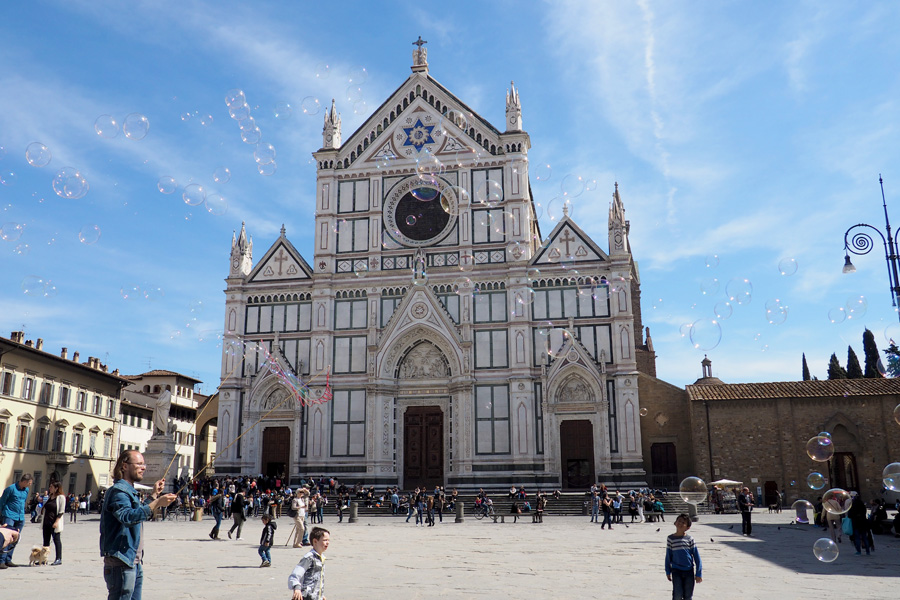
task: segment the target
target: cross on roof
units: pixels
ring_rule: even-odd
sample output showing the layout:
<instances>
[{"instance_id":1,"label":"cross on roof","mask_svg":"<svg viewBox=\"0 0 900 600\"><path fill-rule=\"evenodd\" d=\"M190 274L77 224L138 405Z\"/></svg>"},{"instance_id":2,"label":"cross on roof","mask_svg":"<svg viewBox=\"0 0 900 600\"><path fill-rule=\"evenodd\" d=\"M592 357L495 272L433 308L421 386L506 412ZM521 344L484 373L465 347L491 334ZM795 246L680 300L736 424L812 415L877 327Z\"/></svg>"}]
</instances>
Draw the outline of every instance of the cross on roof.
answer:
<instances>
[{"instance_id":1,"label":"cross on roof","mask_svg":"<svg viewBox=\"0 0 900 600\"><path fill-rule=\"evenodd\" d=\"M278 263L278 274L282 276L282 263L290 259L284 255L284 248L282 247L279 251L278 255L272 259Z\"/></svg>"},{"instance_id":2,"label":"cross on roof","mask_svg":"<svg viewBox=\"0 0 900 600\"><path fill-rule=\"evenodd\" d=\"M422 46L428 42L424 40L422 40L421 35L419 35L417 40L412 43L412 44L417 46L420 50Z\"/></svg>"},{"instance_id":3,"label":"cross on roof","mask_svg":"<svg viewBox=\"0 0 900 600\"><path fill-rule=\"evenodd\" d=\"M572 236L569 230L565 230L564 235L560 237L560 241L564 242L566 246L566 255L569 256L570 254L569 246L570 242L576 241L576 238Z\"/></svg>"}]
</instances>

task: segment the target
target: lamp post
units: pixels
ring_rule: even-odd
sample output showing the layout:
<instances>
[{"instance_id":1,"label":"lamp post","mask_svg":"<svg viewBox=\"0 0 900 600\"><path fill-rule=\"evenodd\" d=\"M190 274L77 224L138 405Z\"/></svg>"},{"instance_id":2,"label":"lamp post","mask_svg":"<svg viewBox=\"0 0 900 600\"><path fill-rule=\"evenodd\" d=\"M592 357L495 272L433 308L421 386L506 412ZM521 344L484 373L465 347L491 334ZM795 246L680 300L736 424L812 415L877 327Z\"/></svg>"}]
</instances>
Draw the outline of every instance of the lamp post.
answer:
<instances>
[{"instance_id":1,"label":"lamp post","mask_svg":"<svg viewBox=\"0 0 900 600\"><path fill-rule=\"evenodd\" d=\"M845 233L844 237L845 261L842 272L846 274L855 272L856 268L850 260L849 253L860 255L867 254L873 250L875 245L872 237L867 230L870 229L876 232L882 240L884 246L892 300L892 306L896 309L900 300L900 258L897 253L898 245L897 235L892 233L883 188L883 180L879 174L879 181L881 188L885 221L885 233L873 226L865 223L861 223L851 226Z\"/></svg>"}]
</instances>

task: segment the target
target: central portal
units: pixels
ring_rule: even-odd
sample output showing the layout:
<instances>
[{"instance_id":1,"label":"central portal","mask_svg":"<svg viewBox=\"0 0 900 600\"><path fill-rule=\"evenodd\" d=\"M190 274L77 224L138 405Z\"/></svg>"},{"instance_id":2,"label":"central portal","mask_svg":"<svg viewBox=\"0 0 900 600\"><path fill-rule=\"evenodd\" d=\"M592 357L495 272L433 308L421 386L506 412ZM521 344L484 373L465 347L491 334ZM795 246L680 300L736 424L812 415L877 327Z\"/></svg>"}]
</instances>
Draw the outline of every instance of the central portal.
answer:
<instances>
[{"instance_id":1,"label":"central portal","mask_svg":"<svg viewBox=\"0 0 900 600\"><path fill-rule=\"evenodd\" d=\"M285 476L288 472L288 465L290 454L290 427L268 427L263 430L261 470L265 476L272 477Z\"/></svg>"},{"instance_id":2,"label":"central portal","mask_svg":"<svg viewBox=\"0 0 900 600\"><path fill-rule=\"evenodd\" d=\"M416 406L407 408L404 417L404 488L409 489L420 487L432 488L437 485L443 485L444 466L443 461L443 414L439 406Z\"/></svg>"}]
</instances>

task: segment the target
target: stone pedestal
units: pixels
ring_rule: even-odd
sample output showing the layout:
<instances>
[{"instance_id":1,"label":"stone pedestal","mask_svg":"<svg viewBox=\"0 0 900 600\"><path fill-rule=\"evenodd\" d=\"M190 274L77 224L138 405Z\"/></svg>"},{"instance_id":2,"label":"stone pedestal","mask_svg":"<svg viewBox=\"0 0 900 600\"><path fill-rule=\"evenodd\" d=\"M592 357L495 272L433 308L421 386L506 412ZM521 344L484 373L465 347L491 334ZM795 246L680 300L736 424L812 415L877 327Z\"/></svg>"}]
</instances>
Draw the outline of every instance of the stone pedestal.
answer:
<instances>
[{"instance_id":1,"label":"stone pedestal","mask_svg":"<svg viewBox=\"0 0 900 600\"><path fill-rule=\"evenodd\" d=\"M172 480L175 475L173 459L176 454L175 440L168 436L156 435L147 442L146 450L143 454L146 467L142 483L150 486L165 476L166 482L164 493L175 492L172 488ZM169 473L164 473L171 463Z\"/></svg>"}]
</instances>

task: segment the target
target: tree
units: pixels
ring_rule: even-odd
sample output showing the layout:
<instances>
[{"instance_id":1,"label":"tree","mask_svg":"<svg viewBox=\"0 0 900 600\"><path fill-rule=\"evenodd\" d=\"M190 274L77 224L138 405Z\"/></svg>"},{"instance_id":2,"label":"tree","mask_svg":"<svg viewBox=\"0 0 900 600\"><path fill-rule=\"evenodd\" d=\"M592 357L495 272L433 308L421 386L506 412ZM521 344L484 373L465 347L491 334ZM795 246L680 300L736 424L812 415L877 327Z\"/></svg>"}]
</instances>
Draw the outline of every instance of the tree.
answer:
<instances>
[{"instance_id":1,"label":"tree","mask_svg":"<svg viewBox=\"0 0 900 600\"><path fill-rule=\"evenodd\" d=\"M847 379L847 372L840 365L835 353L831 355L828 367L828 380L843 379Z\"/></svg>"},{"instance_id":2,"label":"tree","mask_svg":"<svg viewBox=\"0 0 900 600\"><path fill-rule=\"evenodd\" d=\"M803 352L802 359L802 381L809 381L811 378L810 373L805 355Z\"/></svg>"},{"instance_id":3,"label":"tree","mask_svg":"<svg viewBox=\"0 0 900 600\"><path fill-rule=\"evenodd\" d=\"M865 329L863 336L863 342L865 361L865 367L864 378L878 378L882 376L877 367L879 359L879 354L877 346L875 342L874 335L869 329Z\"/></svg>"},{"instance_id":4,"label":"tree","mask_svg":"<svg viewBox=\"0 0 900 600\"><path fill-rule=\"evenodd\" d=\"M883 351L886 356L887 364L887 373L892 377L900 377L900 348L891 340L889 347Z\"/></svg>"},{"instance_id":5,"label":"tree","mask_svg":"<svg viewBox=\"0 0 900 600\"><path fill-rule=\"evenodd\" d=\"M856 379L863 378L863 372L856 354L852 347L853 346L848 346L848 351L847 368L846 370L848 379Z\"/></svg>"}]
</instances>

